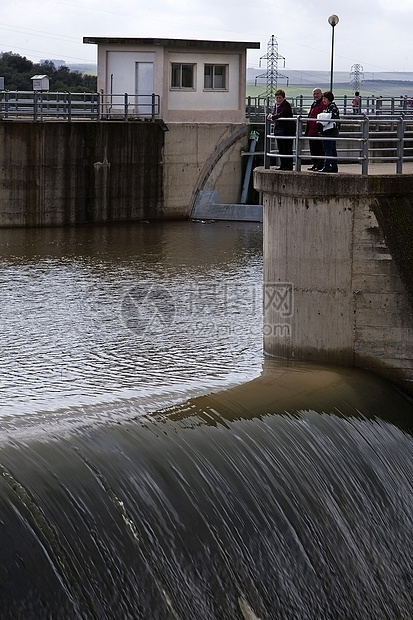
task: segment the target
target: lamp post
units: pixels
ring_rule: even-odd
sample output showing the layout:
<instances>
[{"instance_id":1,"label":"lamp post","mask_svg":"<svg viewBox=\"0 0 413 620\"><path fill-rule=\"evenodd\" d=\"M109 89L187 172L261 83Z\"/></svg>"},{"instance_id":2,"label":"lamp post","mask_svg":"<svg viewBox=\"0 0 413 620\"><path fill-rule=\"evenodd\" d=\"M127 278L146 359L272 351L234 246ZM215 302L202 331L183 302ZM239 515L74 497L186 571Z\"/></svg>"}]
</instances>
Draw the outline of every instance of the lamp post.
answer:
<instances>
[{"instance_id":1,"label":"lamp post","mask_svg":"<svg viewBox=\"0 0 413 620\"><path fill-rule=\"evenodd\" d=\"M331 59L330 80L330 91L332 91L333 87L333 73L334 51L334 29L336 25L337 25L339 21L339 17L337 15L333 14L328 19L329 24L332 26L332 36L331 55Z\"/></svg>"}]
</instances>

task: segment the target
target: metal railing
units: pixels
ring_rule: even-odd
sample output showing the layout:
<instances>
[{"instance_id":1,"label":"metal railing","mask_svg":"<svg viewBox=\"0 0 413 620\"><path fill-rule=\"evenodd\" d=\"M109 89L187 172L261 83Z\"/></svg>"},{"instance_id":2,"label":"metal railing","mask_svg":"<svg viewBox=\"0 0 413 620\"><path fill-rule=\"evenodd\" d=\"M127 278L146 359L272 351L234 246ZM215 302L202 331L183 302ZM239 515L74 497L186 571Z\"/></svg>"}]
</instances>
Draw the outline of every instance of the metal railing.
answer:
<instances>
[{"instance_id":1,"label":"metal railing","mask_svg":"<svg viewBox=\"0 0 413 620\"><path fill-rule=\"evenodd\" d=\"M413 119L413 99L406 96L394 97L377 97L373 95L369 97L361 97L358 109L353 110L352 103L353 97L345 95L341 97L335 97L335 102L343 116L355 114L362 116L375 116L404 114L406 117L411 116ZM264 122L267 113L273 109L275 103L270 97L260 96L259 97L246 97L246 117L252 120ZM288 98L295 114L300 115L307 115L310 109L313 100L312 96L307 96L301 95L293 98Z\"/></svg>"},{"instance_id":2,"label":"metal railing","mask_svg":"<svg viewBox=\"0 0 413 620\"><path fill-rule=\"evenodd\" d=\"M413 121L401 116L382 116L379 123L366 116L360 117L354 115L340 118L340 133L338 137L309 137L305 135L306 124L317 120L299 116L292 119L283 119L296 122L296 133L292 136L275 136L273 132L274 125L272 121L266 120L265 128L264 167L268 169L271 165L275 165L274 159L293 159L293 166L296 171L300 171L303 160L326 159L322 156L316 157L311 155L308 146L308 140L326 140L337 141L337 157L327 157L330 160L361 165L361 174L368 174L369 163L394 163L396 174L401 174L403 170L403 163L413 161ZM294 146L293 155L279 155L277 144L277 140L293 140Z\"/></svg>"},{"instance_id":3,"label":"metal railing","mask_svg":"<svg viewBox=\"0 0 413 620\"><path fill-rule=\"evenodd\" d=\"M88 93L51 92L29 91L0 91L0 120L22 119L34 121L59 120L71 121L84 119L97 121L106 120L125 120L148 119L153 120L160 115L160 96L155 94L147 95Z\"/></svg>"},{"instance_id":4,"label":"metal railing","mask_svg":"<svg viewBox=\"0 0 413 620\"><path fill-rule=\"evenodd\" d=\"M37 121L55 119L71 121L80 119L97 120L119 120L154 119L160 116L160 96L155 94L146 95L105 93L83 93L28 91L0 91L0 120L24 119ZM406 96L394 97L372 97L361 98L358 116L379 117L402 114L406 118L413 118L413 100ZM249 120L264 124L268 111L274 107L270 97L246 97L246 116ZM294 113L300 116L307 115L313 100L312 97L301 95L290 100ZM346 96L335 99L342 116L353 113L350 97Z\"/></svg>"}]
</instances>

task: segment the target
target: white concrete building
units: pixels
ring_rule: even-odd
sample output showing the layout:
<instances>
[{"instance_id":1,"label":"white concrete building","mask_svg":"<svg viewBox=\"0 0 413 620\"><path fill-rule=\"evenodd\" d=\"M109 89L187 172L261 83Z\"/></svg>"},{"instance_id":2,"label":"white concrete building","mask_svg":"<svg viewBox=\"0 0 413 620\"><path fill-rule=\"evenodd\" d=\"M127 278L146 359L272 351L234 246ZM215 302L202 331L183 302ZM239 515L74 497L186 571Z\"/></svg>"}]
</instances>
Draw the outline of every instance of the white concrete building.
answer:
<instances>
[{"instance_id":1,"label":"white concrete building","mask_svg":"<svg viewBox=\"0 0 413 620\"><path fill-rule=\"evenodd\" d=\"M123 109L126 94L129 103L134 102L133 114L144 117L151 116L152 94L158 95L159 107L156 115L167 123L241 123L245 121L246 77L246 59L247 49L259 49L259 42L242 42L152 38L118 38L84 37L83 43L98 45L98 90L105 94L109 112Z\"/></svg>"}]
</instances>

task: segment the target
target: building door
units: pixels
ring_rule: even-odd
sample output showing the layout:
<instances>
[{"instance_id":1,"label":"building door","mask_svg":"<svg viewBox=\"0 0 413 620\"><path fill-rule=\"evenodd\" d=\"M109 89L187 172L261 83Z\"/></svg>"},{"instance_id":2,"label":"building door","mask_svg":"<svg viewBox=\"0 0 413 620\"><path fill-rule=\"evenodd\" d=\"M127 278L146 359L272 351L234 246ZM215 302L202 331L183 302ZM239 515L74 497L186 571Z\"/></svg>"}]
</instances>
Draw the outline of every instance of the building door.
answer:
<instances>
[{"instance_id":1,"label":"building door","mask_svg":"<svg viewBox=\"0 0 413 620\"><path fill-rule=\"evenodd\" d=\"M136 109L137 113L146 116L151 116L152 112L152 94L154 91L154 62L136 62L135 77L135 94L137 95L136 100Z\"/></svg>"}]
</instances>

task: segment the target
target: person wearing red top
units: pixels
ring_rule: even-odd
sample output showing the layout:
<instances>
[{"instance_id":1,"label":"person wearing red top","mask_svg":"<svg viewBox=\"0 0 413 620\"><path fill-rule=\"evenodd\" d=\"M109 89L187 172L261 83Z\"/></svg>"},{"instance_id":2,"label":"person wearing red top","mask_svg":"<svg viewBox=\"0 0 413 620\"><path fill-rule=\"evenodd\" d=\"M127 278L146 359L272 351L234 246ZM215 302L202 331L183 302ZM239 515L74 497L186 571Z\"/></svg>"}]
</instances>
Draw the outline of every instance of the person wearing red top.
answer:
<instances>
[{"instance_id":1,"label":"person wearing red top","mask_svg":"<svg viewBox=\"0 0 413 620\"><path fill-rule=\"evenodd\" d=\"M317 123L314 121L307 121L305 135L309 137L309 146L312 157L324 157L323 145L321 140L312 140L311 138L319 137ZM323 100L323 95L320 88L315 88L313 91L313 99L314 99L307 117L316 119L318 114L324 111L326 105ZM323 159L312 159L312 166L307 170L314 171L321 170L323 167Z\"/></svg>"},{"instance_id":2,"label":"person wearing red top","mask_svg":"<svg viewBox=\"0 0 413 620\"><path fill-rule=\"evenodd\" d=\"M360 92L356 90L355 95L352 101L353 114L359 114L361 113L360 106L361 99L360 96Z\"/></svg>"}]
</instances>

